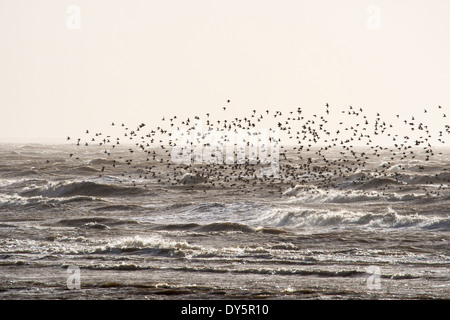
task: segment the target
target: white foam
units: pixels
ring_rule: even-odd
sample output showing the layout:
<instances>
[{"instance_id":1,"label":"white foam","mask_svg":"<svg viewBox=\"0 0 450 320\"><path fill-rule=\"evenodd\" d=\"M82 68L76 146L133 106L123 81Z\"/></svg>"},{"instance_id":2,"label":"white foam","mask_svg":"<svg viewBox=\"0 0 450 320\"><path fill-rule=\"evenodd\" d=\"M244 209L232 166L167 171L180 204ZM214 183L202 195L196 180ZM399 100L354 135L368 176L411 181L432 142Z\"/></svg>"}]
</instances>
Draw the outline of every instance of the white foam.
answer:
<instances>
[{"instance_id":1,"label":"white foam","mask_svg":"<svg viewBox=\"0 0 450 320\"><path fill-rule=\"evenodd\" d=\"M371 228L423 228L430 229L449 230L450 226L450 217L426 216L417 214L405 215L399 214L389 207L387 212L376 213L372 212L341 210L336 211L324 209L297 209L291 208L289 209L281 209L271 210L253 222L269 227L283 227L295 230L299 228L344 228L357 226Z\"/></svg>"}]
</instances>

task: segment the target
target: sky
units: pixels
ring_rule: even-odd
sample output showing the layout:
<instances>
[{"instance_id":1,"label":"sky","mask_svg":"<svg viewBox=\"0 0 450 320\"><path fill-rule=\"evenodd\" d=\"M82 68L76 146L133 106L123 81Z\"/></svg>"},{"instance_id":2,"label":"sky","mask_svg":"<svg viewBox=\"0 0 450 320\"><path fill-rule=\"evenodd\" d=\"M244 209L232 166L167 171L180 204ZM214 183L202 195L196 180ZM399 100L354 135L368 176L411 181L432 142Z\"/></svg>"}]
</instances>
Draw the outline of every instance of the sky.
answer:
<instances>
[{"instance_id":1,"label":"sky","mask_svg":"<svg viewBox=\"0 0 450 320\"><path fill-rule=\"evenodd\" d=\"M422 114L424 108L433 109L440 105L443 111L450 113L450 0L415 1L411 0L281 0L229 0L225 1L209 0L132 0L0 0L0 142L64 142L67 136L75 137L89 128L94 131L106 130L112 122L124 122L131 126L141 123L157 127L162 117L177 115L181 117L218 113L225 104L231 117L249 114L253 109L287 111L301 107L307 114L323 109L327 102L334 113L349 106L362 107L367 114L381 113L387 118L401 115ZM435 119L430 117L431 124L444 121L437 112Z\"/></svg>"}]
</instances>

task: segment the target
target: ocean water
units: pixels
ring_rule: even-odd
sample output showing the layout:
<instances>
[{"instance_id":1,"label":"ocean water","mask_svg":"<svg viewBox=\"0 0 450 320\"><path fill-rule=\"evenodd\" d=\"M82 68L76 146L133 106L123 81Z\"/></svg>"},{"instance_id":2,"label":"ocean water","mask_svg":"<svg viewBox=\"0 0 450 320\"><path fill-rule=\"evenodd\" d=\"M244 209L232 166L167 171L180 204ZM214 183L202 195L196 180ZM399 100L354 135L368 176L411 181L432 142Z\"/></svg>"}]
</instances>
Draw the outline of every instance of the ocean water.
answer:
<instances>
[{"instance_id":1,"label":"ocean water","mask_svg":"<svg viewBox=\"0 0 450 320\"><path fill-rule=\"evenodd\" d=\"M418 150L417 157L392 160L390 151L367 155L364 166L349 162L341 166L340 154L328 154L326 164L312 153L297 160L297 153L287 150L280 160L280 178L254 178L253 166L221 165L171 166L166 151L156 147L153 153L131 153L128 146L117 147L109 155L99 147L85 147L72 145L2 144L0 151L0 299L450 299L450 150L444 148L437 150L429 161L423 161Z\"/></svg>"}]
</instances>

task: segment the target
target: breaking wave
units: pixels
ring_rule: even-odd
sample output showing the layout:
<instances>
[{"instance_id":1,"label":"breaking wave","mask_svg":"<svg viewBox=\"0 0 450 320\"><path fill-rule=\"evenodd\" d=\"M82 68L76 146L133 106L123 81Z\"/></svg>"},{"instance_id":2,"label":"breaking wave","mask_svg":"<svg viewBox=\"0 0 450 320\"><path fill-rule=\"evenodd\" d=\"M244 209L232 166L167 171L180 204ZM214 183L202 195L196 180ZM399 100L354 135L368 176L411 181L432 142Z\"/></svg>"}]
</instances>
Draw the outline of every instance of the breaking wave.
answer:
<instances>
[{"instance_id":1,"label":"breaking wave","mask_svg":"<svg viewBox=\"0 0 450 320\"><path fill-rule=\"evenodd\" d=\"M286 190L283 194L284 197L289 197L293 198L290 202L297 202L314 203L318 202L327 203L346 203L367 202L382 201L380 200L391 202L406 201L421 200L434 198L431 196L428 197L422 194L408 193L403 194L391 191L387 191L383 193L374 191L352 190L327 190L312 188L308 188L298 185L293 188ZM443 197L434 197L438 200L445 200Z\"/></svg>"},{"instance_id":2,"label":"breaking wave","mask_svg":"<svg viewBox=\"0 0 450 320\"><path fill-rule=\"evenodd\" d=\"M180 258L191 252L201 250L200 247L191 245L186 242L180 242L168 240L158 236L144 237L135 236L135 237L123 238L93 249L91 253L98 254L120 254L124 253L133 254L138 254L169 257Z\"/></svg>"},{"instance_id":3,"label":"breaking wave","mask_svg":"<svg viewBox=\"0 0 450 320\"><path fill-rule=\"evenodd\" d=\"M25 190L20 193L21 196L39 196L53 198L60 197L83 196L118 196L138 194L142 192L141 188L133 187L127 187L110 184L94 182L95 181L75 181L73 182L64 182L50 183L42 187L31 187Z\"/></svg>"},{"instance_id":4,"label":"breaking wave","mask_svg":"<svg viewBox=\"0 0 450 320\"><path fill-rule=\"evenodd\" d=\"M364 212L353 212L345 210L335 211L325 210L304 209L300 210L290 210L284 211L276 210L266 214L259 222L265 224L270 223L270 225L277 228L281 227L290 229L307 228L342 228L358 226L372 228L391 228L395 229L406 228L415 228L431 230L450 231L450 217L426 216L415 214L407 215L399 214L391 209L384 213Z\"/></svg>"}]
</instances>

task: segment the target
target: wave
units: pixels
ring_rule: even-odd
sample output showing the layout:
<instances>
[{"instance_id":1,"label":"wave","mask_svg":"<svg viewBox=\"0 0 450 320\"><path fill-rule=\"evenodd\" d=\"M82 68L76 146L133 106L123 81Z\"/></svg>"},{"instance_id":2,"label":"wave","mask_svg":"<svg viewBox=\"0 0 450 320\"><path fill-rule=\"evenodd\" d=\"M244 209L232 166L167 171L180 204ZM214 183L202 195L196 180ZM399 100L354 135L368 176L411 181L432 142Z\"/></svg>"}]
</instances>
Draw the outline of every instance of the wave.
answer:
<instances>
[{"instance_id":1,"label":"wave","mask_svg":"<svg viewBox=\"0 0 450 320\"><path fill-rule=\"evenodd\" d=\"M179 231L208 232L231 232L254 233L262 233L277 234L286 233L286 231L281 229L266 227L260 227L254 228L247 225L234 222L217 222L213 223L202 225L195 223L178 224L160 225L152 228L156 230Z\"/></svg>"},{"instance_id":2,"label":"wave","mask_svg":"<svg viewBox=\"0 0 450 320\"><path fill-rule=\"evenodd\" d=\"M242 268L236 269L224 267L210 267L185 266L181 267L171 267L169 270L186 272L217 273L243 274L270 275L296 275L305 276L328 277L332 278L337 277L343 278L366 277L368 272L361 270L343 270L299 269L277 268L278 269L270 268ZM148 270L151 269L156 270L160 269L154 266L132 264L128 264L120 263L122 264L106 265L86 266L85 268L91 269L114 270ZM409 279L418 278L418 276L408 274L406 275L391 275L388 277L393 277L405 279ZM385 274L383 278L387 277Z\"/></svg>"},{"instance_id":3,"label":"wave","mask_svg":"<svg viewBox=\"0 0 450 320\"><path fill-rule=\"evenodd\" d=\"M204 232L234 232L232 231L248 233L255 232L255 229L243 224L231 222L216 222L218 223L213 223L202 226L196 229L197 231Z\"/></svg>"},{"instance_id":4,"label":"wave","mask_svg":"<svg viewBox=\"0 0 450 320\"><path fill-rule=\"evenodd\" d=\"M374 189L382 187L386 187L390 185L401 185L402 183L397 180L390 178L372 178L367 181L363 182L355 188L361 190Z\"/></svg>"},{"instance_id":5,"label":"wave","mask_svg":"<svg viewBox=\"0 0 450 320\"><path fill-rule=\"evenodd\" d=\"M166 205L158 206L151 207L151 208L160 210L169 211L184 211L188 210L194 212L209 212L212 210L216 209L220 210L226 207L225 204L217 202L209 202L202 203L188 202L181 201L179 202Z\"/></svg>"},{"instance_id":6,"label":"wave","mask_svg":"<svg viewBox=\"0 0 450 320\"><path fill-rule=\"evenodd\" d=\"M18 190L22 190L31 186L44 186L49 183L49 181L44 179L0 179L0 189L4 192L9 193L13 193Z\"/></svg>"},{"instance_id":7,"label":"wave","mask_svg":"<svg viewBox=\"0 0 450 320\"><path fill-rule=\"evenodd\" d=\"M199 227L200 227L200 225L195 223L187 223L185 224L177 224L159 225L153 228L153 229L158 230L177 231L182 231L193 230Z\"/></svg>"},{"instance_id":8,"label":"wave","mask_svg":"<svg viewBox=\"0 0 450 320\"><path fill-rule=\"evenodd\" d=\"M98 172L101 170L88 166L78 166L80 167L76 167L75 170L81 172L85 172L90 173L94 172Z\"/></svg>"},{"instance_id":9,"label":"wave","mask_svg":"<svg viewBox=\"0 0 450 320\"><path fill-rule=\"evenodd\" d=\"M394 229L407 228L416 228L428 230L450 231L450 217L426 216L417 214L411 215L402 215L397 213L391 209L384 213L360 212L352 212L345 210L335 211L323 210L306 209L295 211L292 210L282 211L277 210L267 214L259 220L260 223L268 223L277 228L281 227L289 229L308 228L341 228L358 226L372 228L390 228Z\"/></svg>"},{"instance_id":10,"label":"wave","mask_svg":"<svg viewBox=\"0 0 450 320\"><path fill-rule=\"evenodd\" d=\"M96 254L120 254L124 253L131 254L139 254L157 256L161 256L179 258L185 257L189 253L201 250L200 247L191 245L186 242L180 242L168 240L157 236L146 237L134 236L136 237L124 238L111 242L106 245L95 248L91 253Z\"/></svg>"},{"instance_id":11,"label":"wave","mask_svg":"<svg viewBox=\"0 0 450 320\"><path fill-rule=\"evenodd\" d=\"M400 181L396 178L386 177L374 177L368 178L363 175L359 174L352 177L352 180L344 182L338 184L337 187L342 189L363 190L377 189L383 187L388 187L392 185L403 185L404 183Z\"/></svg>"},{"instance_id":12,"label":"wave","mask_svg":"<svg viewBox=\"0 0 450 320\"><path fill-rule=\"evenodd\" d=\"M55 225L69 227L93 228L103 229L107 229L113 226L119 226L131 224L139 224L137 221L133 220L118 219L102 217L89 217L87 218L66 219L62 219L52 224Z\"/></svg>"},{"instance_id":13,"label":"wave","mask_svg":"<svg viewBox=\"0 0 450 320\"><path fill-rule=\"evenodd\" d=\"M388 188L394 186L413 186L423 184L448 184L450 181L450 174L446 171L434 171L432 174L420 172L421 173L409 174L404 172L392 174L385 176L379 177L368 174L358 173L349 177L350 180L342 182L337 185L338 188L358 190L366 190L384 188Z\"/></svg>"},{"instance_id":14,"label":"wave","mask_svg":"<svg viewBox=\"0 0 450 320\"><path fill-rule=\"evenodd\" d=\"M36 176L42 173L37 170L29 169L25 170L6 168L7 169L2 169L1 172L5 172L6 174L6 176L17 177L23 177Z\"/></svg>"},{"instance_id":15,"label":"wave","mask_svg":"<svg viewBox=\"0 0 450 320\"><path fill-rule=\"evenodd\" d=\"M182 272L193 273L231 274L250 275L291 275L306 276L326 278L362 278L366 279L371 274L362 269L347 269L333 270L323 269L277 268L239 268L215 266L198 266L164 267L160 267L153 265L149 265L133 263L126 263L122 262L111 264L87 264L82 266L83 269L98 270L126 270L130 271L135 270L168 270ZM404 274L389 273L380 275L380 278L387 279L398 279L405 280L422 278L422 275L408 273ZM112 282L103 284L104 287L121 287L126 285ZM164 288L172 286L168 284L162 283L155 286L157 288ZM297 290L302 293L310 293L307 289ZM297 291L292 290L287 292L293 293Z\"/></svg>"},{"instance_id":16,"label":"wave","mask_svg":"<svg viewBox=\"0 0 450 320\"><path fill-rule=\"evenodd\" d=\"M193 211L202 212L208 212L211 210L220 209L218 210L225 208L226 206L222 203L216 202L213 202L209 203L201 203L197 205L193 208Z\"/></svg>"},{"instance_id":17,"label":"wave","mask_svg":"<svg viewBox=\"0 0 450 320\"><path fill-rule=\"evenodd\" d=\"M284 197L294 198L288 201L292 202L313 203L321 202L324 203L348 203L384 201L391 202L414 201L422 202L439 201L444 201L448 198L440 196L431 196L433 195L426 196L422 194L408 193L403 194L391 191L392 192L386 191L382 193L375 191L351 190L340 190L336 189L330 190L326 190L309 187L305 188L306 187L298 185L293 188L286 190L283 194Z\"/></svg>"},{"instance_id":18,"label":"wave","mask_svg":"<svg viewBox=\"0 0 450 320\"><path fill-rule=\"evenodd\" d=\"M303 186L298 185L288 190L283 193L283 196L288 197L295 197L296 201L300 201L310 203L320 202L329 203L347 203L365 201L375 201L380 199L380 194L373 192L373 193L358 191L359 190L354 191L350 190L345 191L333 190L324 190L313 188L306 188Z\"/></svg>"},{"instance_id":19,"label":"wave","mask_svg":"<svg viewBox=\"0 0 450 320\"><path fill-rule=\"evenodd\" d=\"M99 183L91 181L76 181L72 182L64 182L50 183L42 187L32 187L20 193L21 196L39 196L53 198L59 197L82 196L117 196L138 194L142 192L141 188L133 187L126 187L103 183Z\"/></svg>"},{"instance_id":20,"label":"wave","mask_svg":"<svg viewBox=\"0 0 450 320\"><path fill-rule=\"evenodd\" d=\"M428 174L414 175L403 175L400 177L398 179L405 183L410 184L448 184L450 181L450 173L444 172L440 172L442 173L437 173L432 175Z\"/></svg>"},{"instance_id":21,"label":"wave","mask_svg":"<svg viewBox=\"0 0 450 320\"><path fill-rule=\"evenodd\" d=\"M46 198L39 196L24 197L17 195L0 195L0 209L4 208L7 209L19 208L22 209L49 209L57 207L58 205L77 202L96 201L102 201L99 199L94 197L88 196L78 196L58 198Z\"/></svg>"},{"instance_id":22,"label":"wave","mask_svg":"<svg viewBox=\"0 0 450 320\"><path fill-rule=\"evenodd\" d=\"M141 209L142 209L142 207L138 205L131 204L123 205L116 205L112 204L114 205L108 205L100 207L93 209L95 211L109 211L107 212L114 211L135 211Z\"/></svg>"}]
</instances>

